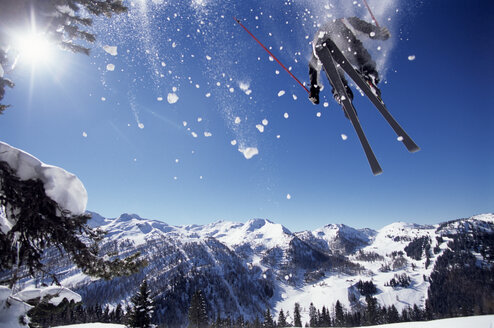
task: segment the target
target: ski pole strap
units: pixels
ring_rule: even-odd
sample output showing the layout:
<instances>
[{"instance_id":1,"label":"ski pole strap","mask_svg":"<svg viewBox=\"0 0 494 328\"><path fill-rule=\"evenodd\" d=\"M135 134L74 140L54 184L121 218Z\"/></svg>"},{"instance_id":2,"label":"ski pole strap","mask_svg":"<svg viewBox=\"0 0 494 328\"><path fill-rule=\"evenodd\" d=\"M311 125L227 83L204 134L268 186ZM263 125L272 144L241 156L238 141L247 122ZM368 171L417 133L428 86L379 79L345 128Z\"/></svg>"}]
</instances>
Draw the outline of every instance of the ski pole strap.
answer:
<instances>
[{"instance_id":1,"label":"ski pole strap","mask_svg":"<svg viewBox=\"0 0 494 328\"><path fill-rule=\"evenodd\" d=\"M282 68L294 79L304 88L307 93L310 93L308 89L288 70L269 50L246 28L239 20L234 17L233 17L236 22L262 47Z\"/></svg>"},{"instance_id":2,"label":"ski pole strap","mask_svg":"<svg viewBox=\"0 0 494 328\"><path fill-rule=\"evenodd\" d=\"M363 0L363 1L369 12L372 18L375 23L376 26L379 27L380 27L370 8L366 0Z\"/></svg>"}]
</instances>

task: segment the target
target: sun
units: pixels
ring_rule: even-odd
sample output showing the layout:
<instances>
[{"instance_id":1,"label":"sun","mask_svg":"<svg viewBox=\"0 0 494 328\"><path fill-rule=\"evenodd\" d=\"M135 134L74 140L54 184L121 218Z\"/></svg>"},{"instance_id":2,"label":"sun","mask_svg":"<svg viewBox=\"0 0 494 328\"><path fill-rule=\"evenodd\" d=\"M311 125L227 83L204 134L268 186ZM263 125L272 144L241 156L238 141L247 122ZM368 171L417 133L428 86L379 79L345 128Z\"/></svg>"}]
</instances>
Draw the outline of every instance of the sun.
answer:
<instances>
[{"instance_id":1,"label":"sun","mask_svg":"<svg viewBox=\"0 0 494 328\"><path fill-rule=\"evenodd\" d=\"M45 33L41 33L33 31L19 34L15 36L15 48L18 53L19 57L19 62L25 63L29 63L33 65L42 63L46 64L50 62L53 62L54 58L55 52L54 53L55 46L51 40L47 37Z\"/></svg>"}]
</instances>

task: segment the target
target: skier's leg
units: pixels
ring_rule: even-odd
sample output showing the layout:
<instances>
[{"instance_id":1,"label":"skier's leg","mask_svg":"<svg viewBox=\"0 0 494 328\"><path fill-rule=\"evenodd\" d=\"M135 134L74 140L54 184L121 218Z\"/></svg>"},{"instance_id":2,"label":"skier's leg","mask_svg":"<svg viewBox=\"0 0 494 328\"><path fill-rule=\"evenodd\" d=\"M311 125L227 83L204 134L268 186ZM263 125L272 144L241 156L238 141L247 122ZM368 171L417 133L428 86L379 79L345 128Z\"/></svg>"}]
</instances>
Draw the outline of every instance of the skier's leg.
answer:
<instances>
[{"instance_id":1,"label":"skier's leg","mask_svg":"<svg viewBox=\"0 0 494 328\"><path fill-rule=\"evenodd\" d=\"M375 80L377 81L376 84L379 82L379 75L376 69L376 64L367 50L359 40L355 40L352 45L353 50L355 55L353 59L356 62L352 62L353 65L356 66L359 71L364 75L372 75Z\"/></svg>"},{"instance_id":2,"label":"skier's leg","mask_svg":"<svg viewBox=\"0 0 494 328\"><path fill-rule=\"evenodd\" d=\"M341 80L345 88L345 91L351 102L352 101L354 96L353 93L350 87L349 87L347 79L345 77L345 72L339 66L338 69L338 73ZM333 84L329 78L329 76L328 75L328 79L332 87L331 91L333 96L335 100L342 108L344 112L346 118L349 119L349 118L346 112L343 108L342 104L342 100L339 94L337 93L335 88Z\"/></svg>"},{"instance_id":3,"label":"skier's leg","mask_svg":"<svg viewBox=\"0 0 494 328\"><path fill-rule=\"evenodd\" d=\"M359 72L369 85L373 91L375 95L381 98L381 92L377 85L380 81L378 72L376 68L376 64L367 50L359 40L356 40L352 46L355 51L355 55L352 64L357 67L357 71Z\"/></svg>"}]
</instances>

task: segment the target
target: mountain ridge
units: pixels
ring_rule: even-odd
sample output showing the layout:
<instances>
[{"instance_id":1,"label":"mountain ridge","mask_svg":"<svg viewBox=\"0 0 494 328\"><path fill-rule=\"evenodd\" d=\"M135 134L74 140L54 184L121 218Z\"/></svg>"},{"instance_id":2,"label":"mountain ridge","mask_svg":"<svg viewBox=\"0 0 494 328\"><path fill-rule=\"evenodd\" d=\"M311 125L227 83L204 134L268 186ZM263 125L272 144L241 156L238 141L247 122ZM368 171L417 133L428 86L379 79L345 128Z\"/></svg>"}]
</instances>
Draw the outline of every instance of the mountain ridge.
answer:
<instances>
[{"instance_id":1,"label":"mountain ridge","mask_svg":"<svg viewBox=\"0 0 494 328\"><path fill-rule=\"evenodd\" d=\"M343 224L329 224L312 231L292 232L284 226L265 219L251 219L244 223L219 221L203 225L173 226L161 221L145 219L135 214L125 213L112 220L92 212L93 217L88 224L108 231L101 244L102 252L117 252L124 256L138 251L150 264L136 275L105 281L88 278L69 263L54 258L51 269L59 274L62 284L81 294L87 305L106 304L113 306L119 303L127 304L141 281L147 279L155 294L157 307L156 315L162 314L159 320L173 326L183 326L187 320L187 311L191 296L195 290L202 290L207 299L207 306L211 319L217 315L234 317L241 314L249 321L262 316L264 309L269 307L275 315L282 309L292 311L295 302L301 303L303 320L307 322L310 302L319 309L324 305L330 307L338 300L346 309L357 309L365 304L365 296L356 286L359 281L370 281L376 286L376 298L381 305L395 305L399 311L415 304L424 309L431 283L429 279L434 272L435 263L450 247L448 243L458 235L467 237L476 232L494 235L494 214L485 214L432 225L422 225L399 222L387 225L378 230L353 228ZM485 257L482 249L468 250L481 262L491 266L493 258ZM391 286L392 279L405 275L409 281L409 286Z\"/></svg>"}]
</instances>

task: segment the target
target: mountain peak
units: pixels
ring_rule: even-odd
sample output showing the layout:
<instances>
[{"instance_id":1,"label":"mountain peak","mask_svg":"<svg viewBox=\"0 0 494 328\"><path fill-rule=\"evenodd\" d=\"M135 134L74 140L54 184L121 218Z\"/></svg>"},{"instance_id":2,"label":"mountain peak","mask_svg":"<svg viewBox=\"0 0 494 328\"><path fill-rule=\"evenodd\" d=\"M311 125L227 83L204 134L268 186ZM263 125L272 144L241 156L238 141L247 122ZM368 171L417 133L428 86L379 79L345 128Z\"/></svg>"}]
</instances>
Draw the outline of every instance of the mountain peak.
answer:
<instances>
[{"instance_id":1,"label":"mountain peak","mask_svg":"<svg viewBox=\"0 0 494 328\"><path fill-rule=\"evenodd\" d=\"M266 219L256 218L252 219L251 219L246 222L247 230L248 231L254 231L260 229L268 223L269 223L273 224L274 223Z\"/></svg>"},{"instance_id":2,"label":"mountain peak","mask_svg":"<svg viewBox=\"0 0 494 328\"><path fill-rule=\"evenodd\" d=\"M117 220L121 222L130 221L134 219L141 220L143 220L139 215L135 214L123 213L115 220Z\"/></svg>"}]
</instances>

